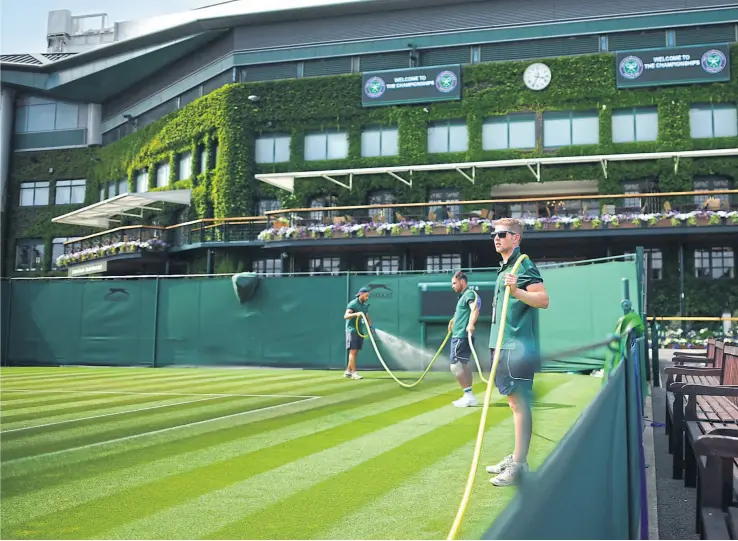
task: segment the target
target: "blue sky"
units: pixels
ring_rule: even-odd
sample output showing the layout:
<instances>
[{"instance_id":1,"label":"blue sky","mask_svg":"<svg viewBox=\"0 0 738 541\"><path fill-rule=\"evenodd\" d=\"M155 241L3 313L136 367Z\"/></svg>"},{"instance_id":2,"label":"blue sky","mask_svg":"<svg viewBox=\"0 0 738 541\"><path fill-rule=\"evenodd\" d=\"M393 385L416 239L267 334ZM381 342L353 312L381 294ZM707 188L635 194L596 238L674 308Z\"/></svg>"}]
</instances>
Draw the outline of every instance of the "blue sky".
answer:
<instances>
[{"instance_id":1,"label":"blue sky","mask_svg":"<svg viewBox=\"0 0 738 541\"><path fill-rule=\"evenodd\" d=\"M107 13L109 27L113 23L175 13L222 2L224 0L0 0L0 52L4 54L37 52L47 52L46 33L49 10L69 9L74 16L101 13ZM358 0L267 0L268 10L274 10L286 7L302 7L317 4L328 4L340 1L360 1ZM263 1L249 0L248 4L249 10L258 11L266 10Z\"/></svg>"}]
</instances>

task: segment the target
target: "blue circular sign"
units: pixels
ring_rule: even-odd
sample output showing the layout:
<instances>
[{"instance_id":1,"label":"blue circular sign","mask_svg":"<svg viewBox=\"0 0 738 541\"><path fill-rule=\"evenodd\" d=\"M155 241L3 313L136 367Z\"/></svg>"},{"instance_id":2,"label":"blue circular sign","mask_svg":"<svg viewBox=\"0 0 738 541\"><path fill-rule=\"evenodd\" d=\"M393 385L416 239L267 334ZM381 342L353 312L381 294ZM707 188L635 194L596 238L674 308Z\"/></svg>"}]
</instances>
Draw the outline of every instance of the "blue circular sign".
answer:
<instances>
[{"instance_id":1,"label":"blue circular sign","mask_svg":"<svg viewBox=\"0 0 738 541\"><path fill-rule=\"evenodd\" d=\"M374 76L367 80L364 89L365 93L369 98L374 99L380 98L386 91L387 87L385 82L382 78L378 76Z\"/></svg>"},{"instance_id":2,"label":"blue circular sign","mask_svg":"<svg viewBox=\"0 0 738 541\"><path fill-rule=\"evenodd\" d=\"M644 70L644 65L641 59L636 56L630 55L622 59L619 66L620 73L624 78L634 80L641 76Z\"/></svg>"},{"instance_id":3,"label":"blue circular sign","mask_svg":"<svg viewBox=\"0 0 738 541\"><path fill-rule=\"evenodd\" d=\"M448 93L453 91L457 87L458 83L458 79L455 73L447 70L440 72L436 78L435 84L437 89L441 92Z\"/></svg>"}]
</instances>

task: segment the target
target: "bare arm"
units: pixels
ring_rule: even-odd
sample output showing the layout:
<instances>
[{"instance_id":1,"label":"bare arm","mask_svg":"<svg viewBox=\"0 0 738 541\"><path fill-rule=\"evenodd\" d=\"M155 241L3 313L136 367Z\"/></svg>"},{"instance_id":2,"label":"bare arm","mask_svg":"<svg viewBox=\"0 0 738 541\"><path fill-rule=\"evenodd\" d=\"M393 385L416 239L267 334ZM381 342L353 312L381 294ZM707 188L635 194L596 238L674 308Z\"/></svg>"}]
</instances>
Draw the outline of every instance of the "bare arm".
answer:
<instances>
[{"instance_id":1,"label":"bare arm","mask_svg":"<svg viewBox=\"0 0 738 541\"><path fill-rule=\"evenodd\" d=\"M526 290L511 287L511 295L532 307L544 309L548 308L550 299L543 283L536 283L528 286Z\"/></svg>"},{"instance_id":2,"label":"bare arm","mask_svg":"<svg viewBox=\"0 0 738 541\"><path fill-rule=\"evenodd\" d=\"M358 313L353 312L351 309L347 309L344 315L344 319L346 319L346 320L358 317L360 313L356 312Z\"/></svg>"}]
</instances>

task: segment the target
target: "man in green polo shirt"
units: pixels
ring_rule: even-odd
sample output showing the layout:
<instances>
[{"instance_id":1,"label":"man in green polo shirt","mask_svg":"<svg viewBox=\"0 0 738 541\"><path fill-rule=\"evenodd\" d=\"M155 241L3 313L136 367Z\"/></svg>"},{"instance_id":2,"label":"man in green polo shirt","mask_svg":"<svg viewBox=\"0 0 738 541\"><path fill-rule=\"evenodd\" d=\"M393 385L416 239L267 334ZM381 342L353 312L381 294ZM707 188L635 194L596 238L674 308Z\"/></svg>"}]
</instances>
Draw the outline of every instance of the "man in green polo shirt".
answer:
<instances>
[{"instance_id":1,"label":"man in green polo shirt","mask_svg":"<svg viewBox=\"0 0 738 541\"><path fill-rule=\"evenodd\" d=\"M456 307L454 317L450 320L448 329L452 334L451 340L450 367L451 371L456 377L464 393L462 397L452 403L457 407L469 407L477 405L477 401L472 392L473 375L468 364L471 357L473 344L469 340L469 333L472 333L472 342L476 322L479 315L480 303L479 297L468 286L467 276L461 271L457 271L452 278L452 287L459 296Z\"/></svg>"},{"instance_id":2,"label":"man in green polo shirt","mask_svg":"<svg viewBox=\"0 0 738 541\"><path fill-rule=\"evenodd\" d=\"M374 330L369 314L368 316L369 307L366 303L370 295L369 288L363 287L359 289L354 299L349 302L344 315L346 335L346 349L349 350L349 359L347 368L343 376L355 380L359 380L363 378L356 372L356 359L358 351L362 349L364 338L360 335L367 336L369 331L366 327L364 320L360 313L364 313L370 326L370 331ZM357 331L357 321L358 323L358 329L361 330L361 335Z\"/></svg>"},{"instance_id":3,"label":"man in green polo shirt","mask_svg":"<svg viewBox=\"0 0 738 541\"><path fill-rule=\"evenodd\" d=\"M493 302L490 347L493 360L495 352L506 286L510 286L507 315L495 379L495 384L501 395L505 395L513 412L515 435L515 446L513 454L506 457L498 464L486 467L488 472L497 475L489 481L496 486L507 486L516 484L519 474L528 470L527 458L532 432L532 416L531 407L533 378L540 365L538 310L549 308L549 297L540 274L534 263L527 259L523 260L515 275L510 272L520 256L520 244L523 232L522 224L518 219L504 218L496 222L493 236L496 250L503 259L497 279Z\"/></svg>"}]
</instances>

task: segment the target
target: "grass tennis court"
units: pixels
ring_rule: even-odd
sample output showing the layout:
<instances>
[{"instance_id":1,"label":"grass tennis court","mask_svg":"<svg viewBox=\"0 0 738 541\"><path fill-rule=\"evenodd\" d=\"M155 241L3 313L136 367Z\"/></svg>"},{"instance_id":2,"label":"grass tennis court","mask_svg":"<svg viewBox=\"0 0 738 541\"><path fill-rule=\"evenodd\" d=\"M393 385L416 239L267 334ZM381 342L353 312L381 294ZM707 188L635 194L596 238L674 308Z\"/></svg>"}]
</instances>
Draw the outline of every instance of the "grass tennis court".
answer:
<instances>
[{"instance_id":1,"label":"grass tennis court","mask_svg":"<svg viewBox=\"0 0 738 541\"><path fill-rule=\"evenodd\" d=\"M481 408L454 408L450 402L461 394L451 372L433 372L414 390L401 389L385 372L363 372L363 381L344 380L341 372L285 370L97 368L3 368L1 390L2 538L282 539L444 539L456 513L469 470ZM529 464L537 469L599 390L601 379L563 374L540 374L535 383L534 429ZM478 538L514 495L516 489L492 487L482 467L512 451L513 429L510 409L495 392L489 414L479 475L459 538ZM477 397L483 397L484 383L474 384Z\"/></svg>"}]
</instances>

